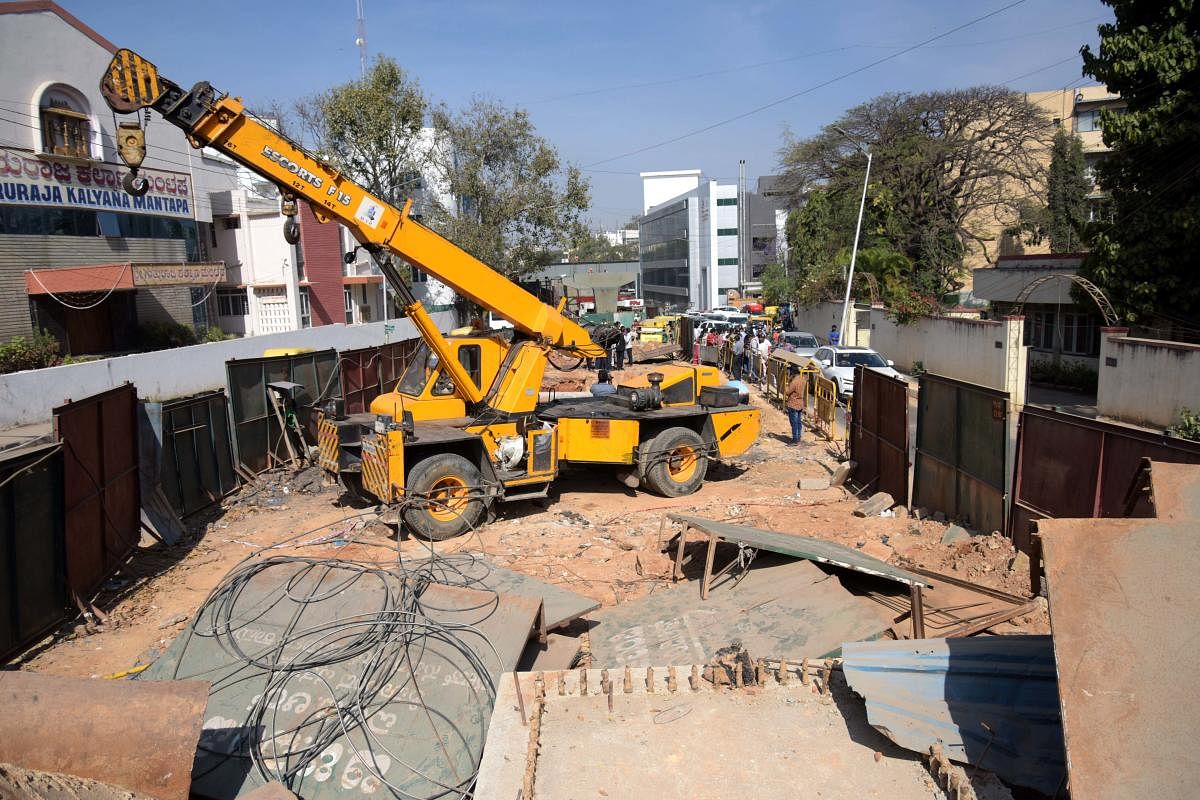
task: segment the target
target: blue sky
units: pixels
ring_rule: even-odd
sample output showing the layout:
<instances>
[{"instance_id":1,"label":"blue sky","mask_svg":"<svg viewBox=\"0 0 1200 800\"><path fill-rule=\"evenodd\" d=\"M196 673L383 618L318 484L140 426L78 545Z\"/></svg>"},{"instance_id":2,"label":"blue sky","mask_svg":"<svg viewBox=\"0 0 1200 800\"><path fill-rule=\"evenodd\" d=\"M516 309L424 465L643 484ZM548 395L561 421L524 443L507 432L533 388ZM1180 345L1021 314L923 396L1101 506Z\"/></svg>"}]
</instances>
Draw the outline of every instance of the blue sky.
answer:
<instances>
[{"instance_id":1,"label":"blue sky","mask_svg":"<svg viewBox=\"0 0 1200 800\"><path fill-rule=\"evenodd\" d=\"M1009 4L1012 0L862 0L853 3L804 0L746 0L622 3L365 0L368 51L393 56L433 99L459 108L477 94L527 108L540 131L568 161L590 169L594 224L610 227L641 211L640 171L699 168L719 179L736 181L738 158L746 158L749 178L774 172L785 129L803 138L837 117L845 109L882 93L1005 83L1023 92L1082 84L1078 48L1097 41L1096 26L1112 15L1098 0L1030 0L916 50L763 111L670 144L626 157L615 157L705 127L835 78ZM165 75L186 86L202 78L255 104L291 104L294 99L359 76L354 0L164 2L160 0L59 0L60 4L119 45L136 49L156 62Z\"/></svg>"}]
</instances>

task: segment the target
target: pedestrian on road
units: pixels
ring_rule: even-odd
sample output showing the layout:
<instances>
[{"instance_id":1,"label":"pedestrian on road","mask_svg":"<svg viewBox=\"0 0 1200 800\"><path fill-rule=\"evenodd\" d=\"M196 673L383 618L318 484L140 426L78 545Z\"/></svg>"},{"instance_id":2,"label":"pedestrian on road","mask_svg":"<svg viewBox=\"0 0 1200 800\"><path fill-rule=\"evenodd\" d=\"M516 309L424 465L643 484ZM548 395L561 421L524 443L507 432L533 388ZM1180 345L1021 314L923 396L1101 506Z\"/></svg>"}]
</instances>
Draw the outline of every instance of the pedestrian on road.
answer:
<instances>
[{"instance_id":1,"label":"pedestrian on road","mask_svg":"<svg viewBox=\"0 0 1200 800\"><path fill-rule=\"evenodd\" d=\"M805 403L806 383L800 372L799 368L795 366L788 366L789 380L785 392L786 407L791 427L791 442L792 446L801 444L802 426L802 413Z\"/></svg>"},{"instance_id":2,"label":"pedestrian on road","mask_svg":"<svg viewBox=\"0 0 1200 800\"><path fill-rule=\"evenodd\" d=\"M756 358L759 351L759 339L757 333L752 331L748 336L745 349L746 367L747 373L751 382L758 382Z\"/></svg>"},{"instance_id":3,"label":"pedestrian on road","mask_svg":"<svg viewBox=\"0 0 1200 800\"><path fill-rule=\"evenodd\" d=\"M623 367L623 362L625 350L623 336L618 335L610 345L610 352L613 365L616 370L621 370Z\"/></svg>"},{"instance_id":4,"label":"pedestrian on road","mask_svg":"<svg viewBox=\"0 0 1200 800\"><path fill-rule=\"evenodd\" d=\"M840 343L840 335L836 324L833 324L828 335L829 344L832 346L838 346Z\"/></svg>"},{"instance_id":5,"label":"pedestrian on road","mask_svg":"<svg viewBox=\"0 0 1200 800\"><path fill-rule=\"evenodd\" d=\"M635 336L629 327L623 327L623 336L625 352L625 361L630 365L634 364L633 349L633 344Z\"/></svg>"},{"instance_id":6,"label":"pedestrian on road","mask_svg":"<svg viewBox=\"0 0 1200 800\"><path fill-rule=\"evenodd\" d=\"M768 361L771 348L771 344L770 339L765 336L760 340L758 352L763 369L760 377L765 383L766 377L766 368Z\"/></svg>"},{"instance_id":7,"label":"pedestrian on road","mask_svg":"<svg viewBox=\"0 0 1200 800\"><path fill-rule=\"evenodd\" d=\"M745 343L749 336L743 337L735 334L732 347L733 363L733 376L736 381L741 379L744 363Z\"/></svg>"}]
</instances>

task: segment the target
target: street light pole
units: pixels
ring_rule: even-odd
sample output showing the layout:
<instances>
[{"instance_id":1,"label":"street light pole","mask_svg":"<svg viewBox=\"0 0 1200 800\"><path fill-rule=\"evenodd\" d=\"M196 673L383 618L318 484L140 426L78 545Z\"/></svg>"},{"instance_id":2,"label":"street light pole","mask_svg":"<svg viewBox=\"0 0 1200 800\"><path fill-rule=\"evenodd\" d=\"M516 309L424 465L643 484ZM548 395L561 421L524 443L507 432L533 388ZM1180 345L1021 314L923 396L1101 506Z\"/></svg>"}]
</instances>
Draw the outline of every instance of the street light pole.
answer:
<instances>
[{"instance_id":1,"label":"street light pole","mask_svg":"<svg viewBox=\"0 0 1200 800\"><path fill-rule=\"evenodd\" d=\"M837 130L853 143L859 151L867 155L867 161L862 194L856 227L843 305L840 333L840 339L843 345L851 345L856 343L845 342L849 317L852 284L854 276L857 252L865 206L865 200L867 194L872 157L871 152L849 137L847 133L839 128Z\"/></svg>"}]
</instances>

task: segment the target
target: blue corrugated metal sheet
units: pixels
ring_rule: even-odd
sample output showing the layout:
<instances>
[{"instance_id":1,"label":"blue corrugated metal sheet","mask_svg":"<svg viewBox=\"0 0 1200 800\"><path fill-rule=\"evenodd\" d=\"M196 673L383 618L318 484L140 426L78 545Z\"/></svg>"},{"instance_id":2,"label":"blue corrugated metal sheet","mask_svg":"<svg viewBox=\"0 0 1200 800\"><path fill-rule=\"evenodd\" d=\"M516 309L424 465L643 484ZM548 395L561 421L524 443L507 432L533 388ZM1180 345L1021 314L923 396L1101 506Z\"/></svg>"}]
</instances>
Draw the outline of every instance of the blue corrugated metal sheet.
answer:
<instances>
[{"instance_id":1,"label":"blue corrugated metal sheet","mask_svg":"<svg viewBox=\"0 0 1200 800\"><path fill-rule=\"evenodd\" d=\"M903 748L926 753L931 745L940 742L949 758L994 772L1004 780L1051 794L1065 781L1065 759L1054 656L1051 636L995 636L989 637L900 641L855 642L843 644L844 672L850 687L865 699L869 722Z\"/></svg>"}]
</instances>

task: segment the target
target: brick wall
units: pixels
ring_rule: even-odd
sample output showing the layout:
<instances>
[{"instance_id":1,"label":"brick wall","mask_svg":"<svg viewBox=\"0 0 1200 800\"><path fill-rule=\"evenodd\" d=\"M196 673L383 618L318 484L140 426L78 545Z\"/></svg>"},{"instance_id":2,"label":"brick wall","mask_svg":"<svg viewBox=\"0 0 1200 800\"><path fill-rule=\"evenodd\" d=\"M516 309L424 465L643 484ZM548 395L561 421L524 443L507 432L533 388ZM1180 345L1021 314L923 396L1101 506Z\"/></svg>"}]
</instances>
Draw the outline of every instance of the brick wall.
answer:
<instances>
[{"instance_id":1,"label":"brick wall","mask_svg":"<svg viewBox=\"0 0 1200 800\"><path fill-rule=\"evenodd\" d=\"M312 321L313 326L344 322L344 305L342 281L343 269L342 253L338 225L334 223L320 224L316 219L307 203L299 203L300 210L299 217L304 263L304 275L308 282Z\"/></svg>"}]
</instances>

